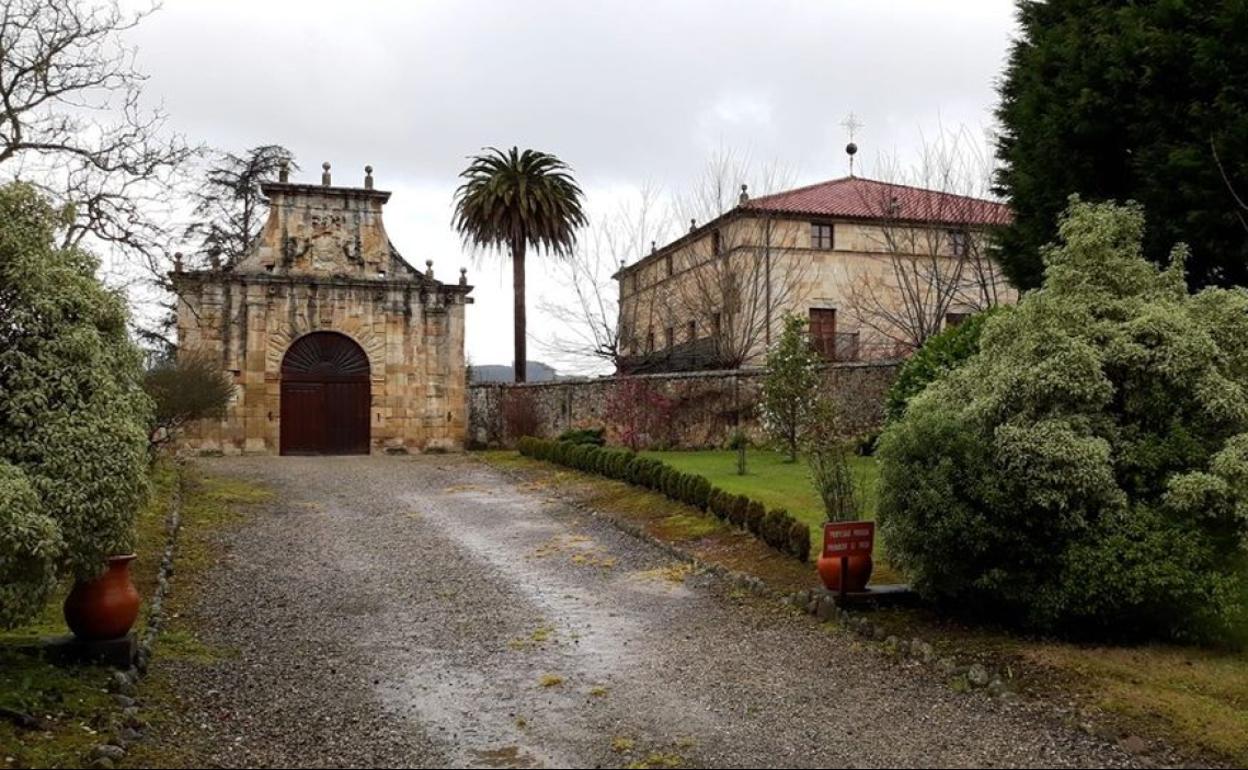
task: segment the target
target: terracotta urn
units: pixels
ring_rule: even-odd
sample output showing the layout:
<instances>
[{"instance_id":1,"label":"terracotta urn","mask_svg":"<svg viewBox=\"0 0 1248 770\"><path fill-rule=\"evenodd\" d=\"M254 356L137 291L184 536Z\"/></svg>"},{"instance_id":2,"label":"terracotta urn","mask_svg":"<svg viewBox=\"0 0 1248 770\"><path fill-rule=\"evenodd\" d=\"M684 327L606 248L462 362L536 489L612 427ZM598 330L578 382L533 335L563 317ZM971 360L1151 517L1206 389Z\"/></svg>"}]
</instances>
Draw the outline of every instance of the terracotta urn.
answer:
<instances>
[{"instance_id":1,"label":"terracotta urn","mask_svg":"<svg viewBox=\"0 0 1248 770\"><path fill-rule=\"evenodd\" d=\"M873 570L873 563L872 556L846 556L847 566L846 573L847 577L845 591L850 592L864 592ZM842 583L842 557L820 556L817 562L817 569L824 584L827 589L834 592L840 592Z\"/></svg>"},{"instance_id":2,"label":"terracotta urn","mask_svg":"<svg viewBox=\"0 0 1248 770\"><path fill-rule=\"evenodd\" d=\"M108 640L123 637L129 632L137 619L140 607L140 596L131 579L130 566L137 556L131 554L110 557L105 572L94 580L78 580L64 602L64 614L68 626L78 638L90 641Z\"/></svg>"}]
</instances>

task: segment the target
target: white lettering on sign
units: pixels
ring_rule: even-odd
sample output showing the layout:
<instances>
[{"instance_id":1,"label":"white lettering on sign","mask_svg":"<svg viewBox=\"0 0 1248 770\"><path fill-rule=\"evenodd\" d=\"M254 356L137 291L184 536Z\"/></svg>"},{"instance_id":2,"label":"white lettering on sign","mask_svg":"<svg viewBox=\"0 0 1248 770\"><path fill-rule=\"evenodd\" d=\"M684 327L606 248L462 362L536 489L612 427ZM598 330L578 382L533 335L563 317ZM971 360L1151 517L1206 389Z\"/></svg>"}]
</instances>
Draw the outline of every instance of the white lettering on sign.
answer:
<instances>
[{"instance_id":1,"label":"white lettering on sign","mask_svg":"<svg viewBox=\"0 0 1248 770\"><path fill-rule=\"evenodd\" d=\"M825 525L824 555L828 557L870 555L873 549L874 537L874 523L870 522L831 522Z\"/></svg>"}]
</instances>

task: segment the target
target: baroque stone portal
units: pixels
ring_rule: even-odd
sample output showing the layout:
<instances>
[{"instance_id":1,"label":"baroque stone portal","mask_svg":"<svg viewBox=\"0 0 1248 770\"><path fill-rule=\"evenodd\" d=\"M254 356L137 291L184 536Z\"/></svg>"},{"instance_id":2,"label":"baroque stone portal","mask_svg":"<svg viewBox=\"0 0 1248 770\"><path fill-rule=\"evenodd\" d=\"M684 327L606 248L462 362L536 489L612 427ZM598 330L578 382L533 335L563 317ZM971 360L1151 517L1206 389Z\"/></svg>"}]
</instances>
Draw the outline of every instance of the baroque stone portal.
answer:
<instances>
[{"instance_id":1,"label":"baroque stone portal","mask_svg":"<svg viewBox=\"0 0 1248 770\"><path fill-rule=\"evenodd\" d=\"M185 430L183 446L191 451L227 453L343 453L462 449L466 428L466 373L464 355L464 315L470 289L463 269L455 285L434 280L431 260L423 274L404 260L390 242L382 222L382 209L391 193L373 189L370 167L363 188L331 186L327 163L321 185L293 184L286 179L261 186L270 204L268 220L248 255L236 264L171 274L179 300L177 325L180 354L202 353L218 358L237 384L237 395L224 420L204 420Z\"/></svg>"}]
</instances>

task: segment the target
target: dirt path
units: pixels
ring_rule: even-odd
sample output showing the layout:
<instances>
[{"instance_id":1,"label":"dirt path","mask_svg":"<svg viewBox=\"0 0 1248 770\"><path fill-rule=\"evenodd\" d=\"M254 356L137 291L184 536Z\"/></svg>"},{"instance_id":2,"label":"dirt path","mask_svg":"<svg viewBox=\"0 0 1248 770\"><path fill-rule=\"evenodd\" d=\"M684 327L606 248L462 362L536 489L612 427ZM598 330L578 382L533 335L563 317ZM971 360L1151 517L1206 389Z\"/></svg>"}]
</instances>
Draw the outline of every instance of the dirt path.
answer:
<instances>
[{"instance_id":1,"label":"dirt path","mask_svg":"<svg viewBox=\"0 0 1248 770\"><path fill-rule=\"evenodd\" d=\"M205 471L257 480L277 492L277 502L256 513L223 544L221 568L196 604L205 641L231 654L210 663L169 662L182 712L157 740L175 740L199 763L211 766L617 766L637 763L708 766L1123 766L1134 758L1087 736L1047 722L1021 706L963 694L889 663L786 609L735 595L710 576L691 575L664 554L554 500L548 490L522 488L465 456L407 458L264 458L206 461Z\"/></svg>"}]
</instances>

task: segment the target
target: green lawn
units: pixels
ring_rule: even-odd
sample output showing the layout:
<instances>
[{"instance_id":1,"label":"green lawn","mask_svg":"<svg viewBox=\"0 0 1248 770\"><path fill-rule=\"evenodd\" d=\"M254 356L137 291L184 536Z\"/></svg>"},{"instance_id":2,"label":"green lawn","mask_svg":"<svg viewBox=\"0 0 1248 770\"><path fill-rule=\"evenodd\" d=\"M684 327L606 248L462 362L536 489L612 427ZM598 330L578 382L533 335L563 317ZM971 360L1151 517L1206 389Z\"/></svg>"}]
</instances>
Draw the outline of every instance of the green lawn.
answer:
<instances>
[{"instance_id":1,"label":"green lawn","mask_svg":"<svg viewBox=\"0 0 1248 770\"><path fill-rule=\"evenodd\" d=\"M811 481L807 464L801 460L791 464L783 454L773 451L756 449L748 451L746 475L737 475L735 451L721 450L646 452L642 454L659 459L682 471L704 476L716 486L733 493L746 495L763 503L769 508L783 508L818 531L826 519L821 501ZM864 519L874 519L876 507L876 486L878 479L878 469L874 458L854 456L850 462L861 491Z\"/></svg>"},{"instance_id":2,"label":"green lawn","mask_svg":"<svg viewBox=\"0 0 1248 770\"><path fill-rule=\"evenodd\" d=\"M737 452L730 450L714 450L647 452L641 454L657 458L682 471L702 475L718 487L732 493L743 494L762 503L768 508L785 508L792 516L810 525L816 556L822 547L822 528L826 520L823 506L810 478L808 466L802 459L791 463L783 453L762 449L751 449L747 456L747 474L737 475ZM874 458L855 456L849 461L859 487L863 520L875 520L877 499L878 467ZM875 584L904 582L904 578L890 568L883 558L882 542L877 532L875 555L876 568L872 578Z\"/></svg>"}]
</instances>

